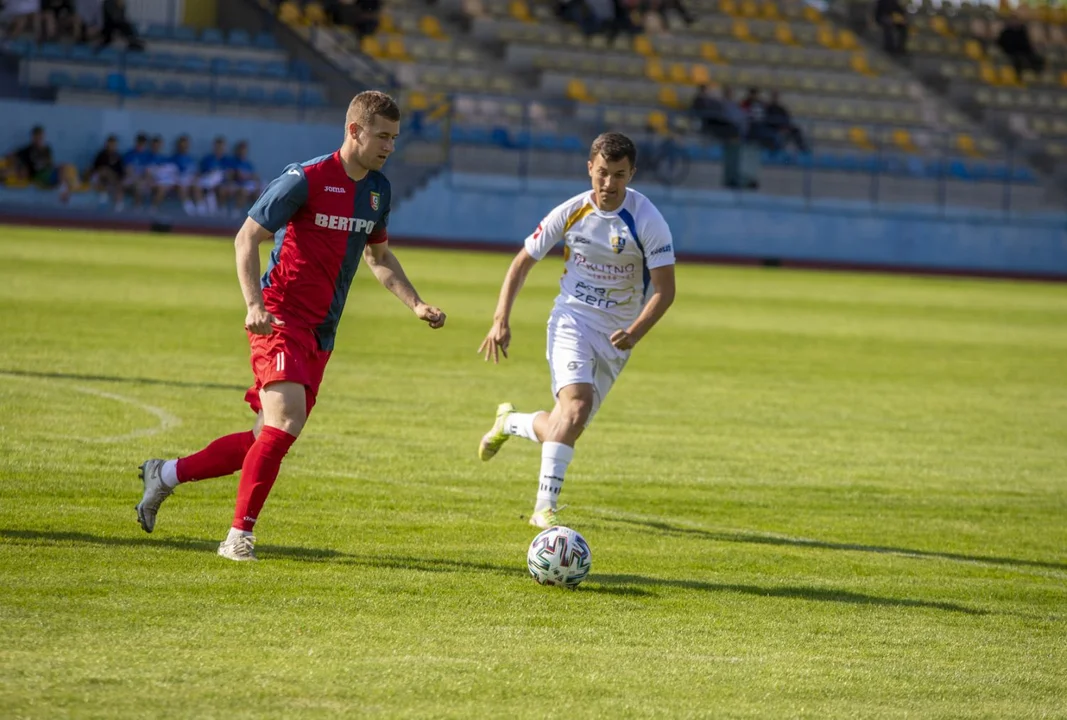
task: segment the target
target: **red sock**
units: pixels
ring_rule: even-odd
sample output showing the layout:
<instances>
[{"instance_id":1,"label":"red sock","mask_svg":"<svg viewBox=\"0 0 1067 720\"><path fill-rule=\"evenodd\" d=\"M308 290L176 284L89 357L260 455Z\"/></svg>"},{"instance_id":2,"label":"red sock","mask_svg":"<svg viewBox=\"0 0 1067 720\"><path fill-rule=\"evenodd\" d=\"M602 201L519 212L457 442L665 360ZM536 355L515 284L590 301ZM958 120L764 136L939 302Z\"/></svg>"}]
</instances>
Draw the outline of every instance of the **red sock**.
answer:
<instances>
[{"instance_id":1,"label":"red sock","mask_svg":"<svg viewBox=\"0 0 1067 720\"><path fill-rule=\"evenodd\" d=\"M245 531L251 531L277 477L283 459L296 438L280 429L265 426L246 455L241 470L233 527Z\"/></svg>"},{"instance_id":2,"label":"red sock","mask_svg":"<svg viewBox=\"0 0 1067 720\"><path fill-rule=\"evenodd\" d=\"M192 455L178 459L176 469L177 475L180 483L188 482L225 476L232 474L241 468L245 457L256 439L252 431L241 432L218 438L202 450Z\"/></svg>"}]
</instances>

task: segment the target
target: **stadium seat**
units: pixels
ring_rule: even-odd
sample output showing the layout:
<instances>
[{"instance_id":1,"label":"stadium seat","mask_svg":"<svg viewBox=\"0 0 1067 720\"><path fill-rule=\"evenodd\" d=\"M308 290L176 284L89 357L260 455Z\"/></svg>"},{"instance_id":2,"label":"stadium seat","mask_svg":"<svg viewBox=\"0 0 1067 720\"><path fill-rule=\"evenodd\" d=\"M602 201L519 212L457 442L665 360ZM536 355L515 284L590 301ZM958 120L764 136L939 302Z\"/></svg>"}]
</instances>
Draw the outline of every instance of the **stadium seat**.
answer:
<instances>
[{"instance_id":1,"label":"stadium seat","mask_svg":"<svg viewBox=\"0 0 1067 720\"><path fill-rule=\"evenodd\" d=\"M184 95L186 91L185 84L178 80L166 80L160 88L160 94L173 97L180 97Z\"/></svg>"},{"instance_id":2,"label":"stadium seat","mask_svg":"<svg viewBox=\"0 0 1067 720\"><path fill-rule=\"evenodd\" d=\"M267 95L263 87L256 85L252 85L245 88L245 90L241 98L244 102L258 104L262 104L267 102Z\"/></svg>"},{"instance_id":3,"label":"stadium seat","mask_svg":"<svg viewBox=\"0 0 1067 720\"><path fill-rule=\"evenodd\" d=\"M34 53L35 45L31 40L21 38L6 41L3 46L8 53L21 57L29 57Z\"/></svg>"},{"instance_id":4,"label":"stadium seat","mask_svg":"<svg viewBox=\"0 0 1067 720\"><path fill-rule=\"evenodd\" d=\"M152 78L138 78L133 85L133 91L138 94L155 94L158 89L157 83Z\"/></svg>"},{"instance_id":5,"label":"stadium seat","mask_svg":"<svg viewBox=\"0 0 1067 720\"><path fill-rule=\"evenodd\" d=\"M111 92L123 95L128 93L127 80L125 74L116 72L112 72L107 75L106 80L106 89Z\"/></svg>"},{"instance_id":6,"label":"stadium seat","mask_svg":"<svg viewBox=\"0 0 1067 720\"><path fill-rule=\"evenodd\" d=\"M224 44L224 39L222 31L218 28L208 28L203 30L200 37L200 42L207 44Z\"/></svg>"},{"instance_id":7,"label":"stadium seat","mask_svg":"<svg viewBox=\"0 0 1067 720\"><path fill-rule=\"evenodd\" d=\"M178 63L178 59L175 55L168 53L150 53L145 56L147 67L159 70L172 70Z\"/></svg>"},{"instance_id":8,"label":"stadium seat","mask_svg":"<svg viewBox=\"0 0 1067 720\"><path fill-rule=\"evenodd\" d=\"M253 77L259 75L260 71L260 64L252 60L241 60L234 63L231 67L231 73L237 75L248 77Z\"/></svg>"},{"instance_id":9,"label":"stadium seat","mask_svg":"<svg viewBox=\"0 0 1067 720\"><path fill-rule=\"evenodd\" d=\"M311 78L311 73L310 66L305 62L301 60L293 60L290 64L291 75L295 78L302 81L309 81Z\"/></svg>"},{"instance_id":10,"label":"stadium seat","mask_svg":"<svg viewBox=\"0 0 1067 720\"><path fill-rule=\"evenodd\" d=\"M300 94L300 100L302 105L313 107L322 107L326 105L326 99L322 90L315 86L303 88Z\"/></svg>"},{"instance_id":11,"label":"stadium seat","mask_svg":"<svg viewBox=\"0 0 1067 720\"><path fill-rule=\"evenodd\" d=\"M217 57L212 59L211 64L211 72L216 75L224 75L231 74L232 70L232 63L228 58L222 57Z\"/></svg>"},{"instance_id":12,"label":"stadium seat","mask_svg":"<svg viewBox=\"0 0 1067 720\"><path fill-rule=\"evenodd\" d=\"M243 29L234 29L229 32L228 43L229 45L237 47L247 47L251 45L251 38L249 32Z\"/></svg>"},{"instance_id":13,"label":"stadium seat","mask_svg":"<svg viewBox=\"0 0 1067 720\"><path fill-rule=\"evenodd\" d=\"M198 55L187 55L180 58L177 68L184 72L199 74L207 73L210 69L208 60Z\"/></svg>"},{"instance_id":14,"label":"stadium seat","mask_svg":"<svg viewBox=\"0 0 1067 720\"><path fill-rule=\"evenodd\" d=\"M283 105L285 106L297 104L297 96L293 91L287 88L278 88L273 93L271 97L272 102L278 105Z\"/></svg>"},{"instance_id":15,"label":"stadium seat","mask_svg":"<svg viewBox=\"0 0 1067 720\"><path fill-rule=\"evenodd\" d=\"M163 40L172 39L172 34L170 26L162 24L154 23L149 25L143 34L144 38L148 40Z\"/></svg>"},{"instance_id":16,"label":"stadium seat","mask_svg":"<svg viewBox=\"0 0 1067 720\"><path fill-rule=\"evenodd\" d=\"M53 71L49 73L48 80L50 86L57 87L67 87L73 85L73 81L69 73L61 71Z\"/></svg>"},{"instance_id":17,"label":"stadium seat","mask_svg":"<svg viewBox=\"0 0 1067 720\"><path fill-rule=\"evenodd\" d=\"M204 99L210 98L212 94L212 86L210 81L202 80L198 80L190 83L187 89L187 95L192 98Z\"/></svg>"},{"instance_id":18,"label":"stadium seat","mask_svg":"<svg viewBox=\"0 0 1067 720\"><path fill-rule=\"evenodd\" d=\"M184 42L195 42L197 39L197 34L194 28L187 26L175 26L172 31L171 36L174 40Z\"/></svg>"},{"instance_id":19,"label":"stadium seat","mask_svg":"<svg viewBox=\"0 0 1067 720\"><path fill-rule=\"evenodd\" d=\"M74 86L79 89L88 90L96 90L101 88L102 84L100 76L92 73L81 73L74 79Z\"/></svg>"},{"instance_id":20,"label":"stadium seat","mask_svg":"<svg viewBox=\"0 0 1067 720\"><path fill-rule=\"evenodd\" d=\"M289 74L289 70L285 63L280 61L264 62L259 68L260 76L277 79L283 79L287 78Z\"/></svg>"},{"instance_id":21,"label":"stadium seat","mask_svg":"<svg viewBox=\"0 0 1067 720\"><path fill-rule=\"evenodd\" d=\"M229 84L225 84L216 86L214 95L215 99L221 101L236 101L240 96L240 92L237 86Z\"/></svg>"},{"instance_id":22,"label":"stadium seat","mask_svg":"<svg viewBox=\"0 0 1067 720\"><path fill-rule=\"evenodd\" d=\"M254 46L260 49L272 50L277 48L277 42L272 32L262 31L257 34L254 40Z\"/></svg>"},{"instance_id":23,"label":"stadium seat","mask_svg":"<svg viewBox=\"0 0 1067 720\"><path fill-rule=\"evenodd\" d=\"M151 58L148 53L140 52L131 52L123 55L122 61L127 69L133 69L146 68L151 66Z\"/></svg>"},{"instance_id":24,"label":"stadium seat","mask_svg":"<svg viewBox=\"0 0 1067 720\"><path fill-rule=\"evenodd\" d=\"M68 55L68 50L67 46L56 43L43 43L37 46L36 57L43 59L65 59Z\"/></svg>"}]
</instances>

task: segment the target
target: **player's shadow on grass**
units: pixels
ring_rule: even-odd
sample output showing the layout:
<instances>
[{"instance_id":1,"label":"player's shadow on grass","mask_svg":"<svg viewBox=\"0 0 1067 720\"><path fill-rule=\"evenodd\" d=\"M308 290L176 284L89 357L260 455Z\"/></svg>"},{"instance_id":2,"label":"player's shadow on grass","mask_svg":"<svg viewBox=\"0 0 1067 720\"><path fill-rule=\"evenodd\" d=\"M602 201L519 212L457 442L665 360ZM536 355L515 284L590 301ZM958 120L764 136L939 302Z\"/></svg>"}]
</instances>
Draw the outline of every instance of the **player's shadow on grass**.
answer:
<instances>
[{"instance_id":1,"label":"player's shadow on grass","mask_svg":"<svg viewBox=\"0 0 1067 720\"><path fill-rule=\"evenodd\" d=\"M237 390L243 391L247 389L247 385L175 380L152 378L102 375L15 370L5 369L0 368L0 375L41 379L74 380L94 382L109 382L142 385L152 385L202 389Z\"/></svg>"},{"instance_id":2,"label":"player's shadow on grass","mask_svg":"<svg viewBox=\"0 0 1067 720\"><path fill-rule=\"evenodd\" d=\"M986 615L985 611L947 602L882 597L841 590L801 586L767 586L658 578L629 574L594 574L581 587L582 592L639 597L654 597L656 589L670 588L720 593L733 593L762 597L880 606L932 609L976 615ZM485 573L518 577L526 574L520 567L490 563L404 556L370 555L365 556L328 549L263 544L257 547L257 554L266 561L272 558L383 569L456 574L461 573ZM41 544L82 544L124 547L152 547L201 552L215 552L218 542L184 537L127 537L101 536L80 532L15 529L0 529L0 540Z\"/></svg>"},{"instance_id":3,"label":"player's shadow on grass","mask_svg":"<svg viewBox=\"0 0 1067 720\"><path fill-rule=\"evenodd\" d=\"M1002 557L973 555L851 543L840 543L800 538L779 537L752 533L736 532L717 532L675 525L660 521L637 520L601 514L602 519L618 523L638 526L642 528L658 530L666 534L682 536L699 537L714 541L814 548L819 549L889 554L918 558L941 559L950 561L1039 568L1055 570L1067 570L1067 564Z\"/></svg>"}]
</instances>

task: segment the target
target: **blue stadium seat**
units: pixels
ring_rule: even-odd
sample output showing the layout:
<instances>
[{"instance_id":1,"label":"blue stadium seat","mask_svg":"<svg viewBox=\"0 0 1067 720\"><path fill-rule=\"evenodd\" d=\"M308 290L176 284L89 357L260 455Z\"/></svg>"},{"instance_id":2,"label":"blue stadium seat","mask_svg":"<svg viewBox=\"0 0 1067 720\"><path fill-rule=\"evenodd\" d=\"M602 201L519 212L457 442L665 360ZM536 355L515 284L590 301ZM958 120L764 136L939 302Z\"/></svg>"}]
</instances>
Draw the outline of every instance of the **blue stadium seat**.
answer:
<instances>
[{"instance_id":1,"label":"blue stadium seat","mask_svg":"<svg viewBox=\"0 0 1067 720\"><path fill-rule=\"evenodd\" d=\"M297 104L297 96L293 91L287 88L277 88L272 95L272 102L278 105L293 105Z\"/></svg>"},{"instance_id":2,"label":"blue stadium seat","mask_svg":"<svg viewBox=\"0 0 1067 720\"><path fill-rule=\"evenodd\" d=\"M100 89L102 85L101 78L99 75L91 73L80 73L75 79L74 84L76 88L86 90L96 90Z\"/></svg>"},{"instance_id":3,"label":"blue stadium seat","mask_svg":"<svg viewBox=\"0 0 1067 720\"><path fill-rule=\"evenodd\" d=\"M1013 182L1023 184L1033 184L1037 183L1037 177L1029 167L1016 167L1011 172L1011 178Z\"/></svg>"},{"instance_id":4,"label":"blue stadium seat","mask_svg":"<svg viewBox=\"0 0 1067 720\"><path fill-rule=\"evenodd\" d=\"M259 75L260 71L260 63L250 60L241 60L234 63L231 68L231 72L236 75L247 77L253 77Z\"/></svg>"},{"instance_id":5,"label":"blue stadium seat","mask_svg":"<svg viewBox=\"0 0 1067 720\"><path fill-rule=\"evenodd\" d=\"M171 36L174 40L185 42L194 42L197 38L197 34L194 28L187 26L177 26L173 28Z\"/></svg>"},{"instance_id":6,"label":"blue stadium seat","mask_svg":"<svg viewBox=\"0 0 1067 720\"><path fill-rule=\"evenodd\" d=\"M538 150L553 151L559 149L559 139L554 133L535 133L531 138L531 147Z\"/></svg>"},{"instance_id":7,"label":"blue stadium seat","mask_svg":"<svg viewBox=\"0 0 1067 720\"><path fill-rule=\"evenodd\" d=\"M166 80L160 88L160 94L172 97L180 97L186 95L186 88L184 83L178 80Z\"/></svg>"},{"instance_id":8,"label":"blue stadium seat","mask_svg":"<svg viewBox=\"0 0 1067 720\"><path fill-rule=\"evenodd\" d=\"M257 34L254 41L255 47L268 50L277 48L277 44L274 35L266 30Z\"/></svg>"},{"instance_id":9,"label":"blue stadium seat","mask_svg":"<svg viewBox=\"0 0 1067 720\"><path fill-rule=\"evenodd\" d=\"M172 32L170 27L163 24L153 23L148 26L143 35L145 39L152 40L164 40L172 38Z\"/></svg>"},{"instance_id":10,"label":"blue stadium seat","mask_svg":"<svg viewBox=\"0 0 1067 720\"><path fill-rule=\"evenodd\" d=\"M263 77L267 77L277 79L283 79L288 77L289 71L285 63L280 61L264 62L260 67L260 73Z\"/></svg>"},{"instance_id":11,"label":"blue stadium seat","mask_svg":"<svg viewBox=\"0 0 1067 720\"><path fill-rule=\"evenodd\" d=\"M125 54L123 58L126 67L130 69L138 69L151 67L152 61L152 57L149 53L141 52L131 52Z\"/></svg>"},{"instance_id":12,"label":"blue stadium seat","mask_svg":"<svg viewBox=\"0 0 1067 720\"><path fill-rule=\"evenodd\" d=\"M65 59L68 55L68 50L67 46L56 43L42 43L37 48L36 57L43 59Z\"/></svg>"},{"instance_id":13,"label":"blue stadium seat","mask_svg":"<svg viewBox=\"0 0 1067 720\"><path fill-rule=\"evenodd\" d=\"M314 85L310 87L304 87L301 92L300 97L301 104L310 107L322 107L326 105L326 98L322 90Z\"/></svg>"},{"instance_id":14,"label":"blue stadium seat","mask_svg":"<svg viewBox=\"0 0 1067 720\"><path fill-rule=\"evenodd\" d=\"M309 81L311 78L311 72L310 68L306 62L299 60L293 60L290 66L292 76L297 79L303 81Z\"/></svg>"},{"instance_id":15,"label":"blue stadium seat","mask_svg":"<svg viewBox=\"0 0 1067 720\"><path fill-rule=\"evenodd\" d=\"M157 92L157 84L152 78L140 78L134 81L132 91L137 94L153 94Z\"/></svg>"},{"instance_id":16,"label":"blue stadium seat","mask_svg":"<svg viewBox=\"0 0 1067 720\"><path fill-rule=\"evenodd\" d=\"M251 85L246 88L242 98L244 102L259 104L265 103L267 100L267 95L262 86L256 85Z\"/></svg>"},{"instance_id":17,"label":"blue stadium seat","mask_svg":"<svg viewBox=\"0 0 1067 720\"><path fill-rule=\"evenodd\" d=\"M49 85L56 87L68 87L74 84L70 74L62 71L54 71L49 74L48 79Z\"/></svg>"},{"instance_id":18,"label":"blue stadium seat","mask_svg":"<svg viewBox=\"0 0 1067 720\"><path fill-rule=\"evenodd\" d=\"M560 145L560 149L567 152L587 152L587 143L580 137L573 135L566 135L561 138Z\"/></svg>"},{"instance_id":19,"label":"blue stadium seat","mask_svg":"<svg viewBox=\"0 0 1067 720\"><path fill-rule=\"evenodd\" d=\"M224 75L232 73L232 63L228 58L220 57L212 58L211 65L211 73L218 75Z\"/></svg>"},{"instance_id":20,"label":"blue stadium seat","mask_svg":"<svg viewBox=\"0 0 1067 720\"><path fill-rule=\"evenodd\" d=\"M217 100L226 101L234 101L238 99L240 93L236 85L227 84L217 86L214 95Z\"/></svg>"},{"instance_id":21,"label":"blue stadium seat","mask_svg":"<svg viewBox=\"0 0 1067 720\"><path fill-rule=\"evenodd\" d=\"M118 72L112 72L107 75L106 80L106 89L111 92L123 95L128 93L127 80L125 74Z\"/></svg>"},{"instance_id":22,"label":"blue stadium seat","mask_svg":"<svg viewBox=\"0 0 1067 720\"><path fill-rule=\"evenodd\" d=\"M79 44L72 47L69 52L68 57L72 60L80 62L96 62L98 58L92 47L85 44Z\"/></svg>"},{"instance_id":23,"label":"blue stadium seat","mask_svg":"<svg viewBox=\"0 0 1067 720\"><path fill-rule=\"evenodd\" d=\"M198 55L189 55L181 57L177 67L182 71L199 74L204 74L208 72L210 67L208 61L204 58Z\"/></svg>"},{"instance_id":24,"label":"blue stadium seat","mask_svg":"<svg viewBox=\"0 0 1067 720\"><path fill-rule=\"evenodd\" d=\"M251 38L248 32L242 29L234 29L229 32L228 42L230 46L246 47L251 45Z\"/></svg>"},{"instance_id":25,"label":"blue stadium seat","mask_svg":"<svg viewBox=\"0 0 1067 720\"><path fill-rule=\"evenodd\" d=\"M35 49L35 44L30 40L21 38L6 41L3 46L8 53L21 57L28 57L32 55Z\"/></svg>"},{"instance_id":26,"label":"blue stadium seat","mask_svg":"<svg viewBox=\"0 0 1067 720\"><path fill-rule=\"evenodd\" d=\"M452 131L452 142L457 144L476 145L488 145L492 144L492 137L489 129L484 127L453 126Z\"/></svg>"},{"instance_id":27,"label":"blue stadium seat","mask_svg":"<svg viewBox=\"0 0 1067 720\"><path fill-rule=\"evenodd\" d=\"M190 82L186 92L189 97L199 99L206 99L212 96L212 87L210 81L202 80Z\"/></svg>"},{"instance_id":28,"label":"blue stadium seat","mask_svg":"<svg viewBox=\"0 0 1067 720\"><path fill-rule=\"evenodd\" d=\"M175 55L168 53L152 53L147 55L146 59L147 67L160 70L171 70L178 64L178 59Z\"/></svg>"},{"instance_id":29,"label":"blue stadium seat","mask_svg":"<svg viewBox=\"0 0 1067 720\"><path fill-rule=\"evenodd\" d=\"M203 30L200 37L200 41L206 44L224 44L224 37L222 31L218 28L208 28Z\"/></svg>"}]
</instances>

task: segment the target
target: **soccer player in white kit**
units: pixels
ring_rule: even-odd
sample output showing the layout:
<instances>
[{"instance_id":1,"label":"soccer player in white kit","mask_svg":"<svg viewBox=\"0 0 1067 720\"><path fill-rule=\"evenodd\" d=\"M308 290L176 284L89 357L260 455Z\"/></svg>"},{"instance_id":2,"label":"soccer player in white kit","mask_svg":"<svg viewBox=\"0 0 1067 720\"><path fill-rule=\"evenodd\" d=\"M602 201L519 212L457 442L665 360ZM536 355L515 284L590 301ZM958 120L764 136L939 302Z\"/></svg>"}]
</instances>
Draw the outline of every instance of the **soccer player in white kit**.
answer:
<instances>
[{"instance_id":1,"label":"soccer player in white kit","mask_svg":"<svg viewBox=\"0 0 1067 720\"><path fill-rule=\"evenodd\" d=\"M550 212L527 239L505 275L491 329L478 350L496 364L501 353L506 359L510 338L509 319L514 302L531 268L560 242L564 242L565 269L560 282L561 291L548 320L547 355L556 402L552 412L518 413L510 403L500 404L493 428L480 440L479 456L483 461L492 458L510 436L520 436L542 444L542 459L536 503L529 524L545 529L557 524L558 499L576 441L599 408L629 358L632 349L663 316L675 298L674 253L671 232L662 215L647 197L627 187L636 170L636 149L631 139L619 133L603 133L592 143L588 164L593 189L571 198Z\"/></svg>"}]
</instances>

